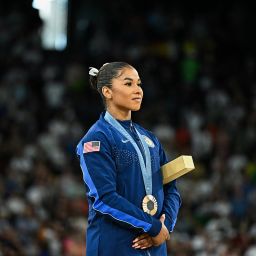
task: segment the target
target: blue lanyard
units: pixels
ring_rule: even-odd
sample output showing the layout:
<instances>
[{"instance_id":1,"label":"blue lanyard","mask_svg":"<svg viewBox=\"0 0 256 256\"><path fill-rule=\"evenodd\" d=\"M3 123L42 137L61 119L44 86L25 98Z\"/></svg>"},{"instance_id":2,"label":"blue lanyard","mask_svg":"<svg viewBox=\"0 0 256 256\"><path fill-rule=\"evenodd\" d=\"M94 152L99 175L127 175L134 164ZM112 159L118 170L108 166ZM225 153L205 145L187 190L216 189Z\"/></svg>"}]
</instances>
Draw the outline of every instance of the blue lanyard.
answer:
<instances>
[{"instance_id":1,"label":"blue lanyard","mask_svg":"<svg viewBox=\"0 0 256 256\"><path fill-rule=\"evenodd\" d=\"M140 166L142 173L145 189L147 195L151 195L152 193L152 178L151 161L150 152L148 146L142 136L134 126L134 128L138 135L141 143L143 147L145 154L146 161L145 163L141 152L138 146L134 140L128 132L122 126L117 120L112 117L110 113L106 111L104 118L104 119L116 129L124 136L130 141L137 153L139 160Z\"/></svg>"}]
</instances>

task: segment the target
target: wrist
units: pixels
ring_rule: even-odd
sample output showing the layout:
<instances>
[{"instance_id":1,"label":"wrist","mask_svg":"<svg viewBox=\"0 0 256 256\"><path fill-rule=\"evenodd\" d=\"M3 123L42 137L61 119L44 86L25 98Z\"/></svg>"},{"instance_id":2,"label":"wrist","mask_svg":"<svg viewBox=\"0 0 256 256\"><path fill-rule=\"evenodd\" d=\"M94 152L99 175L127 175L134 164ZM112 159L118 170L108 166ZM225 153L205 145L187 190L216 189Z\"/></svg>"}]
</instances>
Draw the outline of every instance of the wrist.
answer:
<instances>
[{"instance_id":1,"label":"wrist","mask_svg":"<svg viewBox=\"0 0 256 256\"><path fill-rule=\"evenodd\" d=\"M160 232L162 228L162 224L161 221L157 220L159 219L152 218L153 222L152 221L152 226L147 233L152 237L153 237L157 236Z\"/></svg>"}]
</instances>

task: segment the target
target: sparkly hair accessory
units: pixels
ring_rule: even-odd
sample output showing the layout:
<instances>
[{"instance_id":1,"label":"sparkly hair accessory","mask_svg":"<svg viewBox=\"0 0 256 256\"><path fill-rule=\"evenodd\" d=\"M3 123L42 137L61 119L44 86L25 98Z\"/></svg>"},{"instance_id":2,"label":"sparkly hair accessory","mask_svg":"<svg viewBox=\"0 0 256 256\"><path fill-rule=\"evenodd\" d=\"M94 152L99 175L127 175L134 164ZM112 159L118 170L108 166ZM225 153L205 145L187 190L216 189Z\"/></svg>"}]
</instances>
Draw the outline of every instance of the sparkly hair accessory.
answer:
<instances>
[{"instance_id":1,"label":"sparkly hair accessory","mask_svg":"<svg viewBox=\"0 0 256 256\"><path fill-rule=\"evenodd\" d=\"M90 67L89 70L89 75L93 76L97 76L99 71L99 70L93 67Z\"/></svg>"}]
</instances>

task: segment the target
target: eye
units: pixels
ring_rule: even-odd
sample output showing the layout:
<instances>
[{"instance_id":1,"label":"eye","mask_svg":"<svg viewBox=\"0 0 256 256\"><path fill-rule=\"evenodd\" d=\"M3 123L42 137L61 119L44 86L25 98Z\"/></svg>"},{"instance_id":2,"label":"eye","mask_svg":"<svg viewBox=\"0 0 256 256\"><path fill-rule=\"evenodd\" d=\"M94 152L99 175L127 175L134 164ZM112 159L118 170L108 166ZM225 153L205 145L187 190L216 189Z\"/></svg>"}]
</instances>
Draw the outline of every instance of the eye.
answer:
<instances>
[{"instance_id":1,"label":"eye","mask_svg":"<svg viewBox=\"0 0 256 256\"><path fill-rule=\"evenodd\" d=\"M136 84L140 87L142 87L142 83L140 83Z\"/></svg>"},{"instance_id":2,"label":"eye","mask_svg":"<svg viewBox=\"0 0 256 256\"><path fill-rule=\"evenodd\" d=\"M130 82L125 83L126 86L131 86L133 84Z\"/></svg>"}]
</instances>

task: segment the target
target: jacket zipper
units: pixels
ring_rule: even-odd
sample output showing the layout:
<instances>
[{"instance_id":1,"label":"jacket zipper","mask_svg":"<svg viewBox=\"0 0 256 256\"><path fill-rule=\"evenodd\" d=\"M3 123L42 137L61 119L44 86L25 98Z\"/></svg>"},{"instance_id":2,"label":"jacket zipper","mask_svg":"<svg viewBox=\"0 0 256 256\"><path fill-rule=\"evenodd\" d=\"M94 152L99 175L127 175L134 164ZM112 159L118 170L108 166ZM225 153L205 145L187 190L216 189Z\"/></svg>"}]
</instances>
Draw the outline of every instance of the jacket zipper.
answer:
<instances>
[{"instance_id":1,"label":"jacket zipper","mask_svg":"<svg viewBox=\"0 0 256 256\"><path fill-rule=\"evenodd\" d=\"M135 135L136 140L138 141L140 150L143 156L144 163L145 161L145 151L142 143L131 121L130 128L131 132Z\"/></svg>"}]
</instances>

